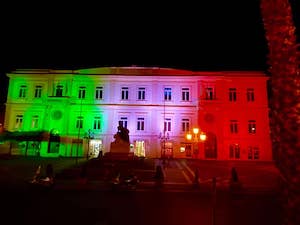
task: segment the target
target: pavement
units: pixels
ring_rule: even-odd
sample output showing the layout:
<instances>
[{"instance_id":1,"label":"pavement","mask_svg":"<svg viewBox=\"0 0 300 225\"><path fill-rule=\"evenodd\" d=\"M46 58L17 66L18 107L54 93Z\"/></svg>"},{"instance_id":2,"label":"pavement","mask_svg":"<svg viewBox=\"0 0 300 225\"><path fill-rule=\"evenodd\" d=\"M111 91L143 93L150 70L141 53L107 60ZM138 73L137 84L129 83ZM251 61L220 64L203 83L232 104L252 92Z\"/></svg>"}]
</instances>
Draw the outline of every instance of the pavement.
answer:
<instances>
[{"instance_id":1,"label":"pavement","mask_svg":"<svg viewBox=\"0 0 300 225\"><path fill-rule=\"evenodd\" d=\"M186 159L176 159L168 160L164 163L161 159L145 159L130 161L109 161L93 159L88 161L85 159L63 158L17 157L0 158L0 183L1 187L28 188L29 182L32 178L38 166L41 165L43 170L49 162L52 164L56 175L54 190L83 190L96 191L111 190L111 186L110 179L108 174L118 170L123 174L130 171L137 175L140 181L137 187L134 191L175 191L179 192L194 191L200 191L212 193L213 190L224 191L235 190L235 192L260 193L264 194L269 193L271 194L279 191L279 181L280 173L273 162L223 161L209 161ZM163 185L159 188L154 180L155 170L158 165L162 166L164 175ZM238 182L231 183L231 170L234 166L238 172ZM199 168L199 179L195 183L195 169ZM85 174L82 173L85 164L87 169Z\"/></svg>"}]
</instances>

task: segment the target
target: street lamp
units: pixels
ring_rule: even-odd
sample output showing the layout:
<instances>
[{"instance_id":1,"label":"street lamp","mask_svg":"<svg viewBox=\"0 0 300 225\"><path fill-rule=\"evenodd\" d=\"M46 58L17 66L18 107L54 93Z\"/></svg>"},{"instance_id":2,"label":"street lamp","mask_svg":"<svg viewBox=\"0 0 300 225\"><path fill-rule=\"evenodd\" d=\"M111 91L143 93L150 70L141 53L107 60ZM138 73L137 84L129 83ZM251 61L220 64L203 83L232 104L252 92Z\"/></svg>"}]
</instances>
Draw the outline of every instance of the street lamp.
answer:
<instances>
[{"instance_id":1,"label":"street lamp","mask_svg":"<svg viewBox=\"0 0 300 225\"><path fill-rule=\"evenodd\" d=\"M94 139L94 132L90 129L89 129L86 134L85 137L88 141L87 156L87 161L89 159L90 149L90 139Z\"/></svg>"},{"instance_id":2,"label":"street lamp","mask_svg":"<svg viewBox=\"0 0 300 225\"><path fill-rule=\"evenodd\" d=\"M202 142L206 140L206 135L202 130L201 133L199 128L193 128L193 133L187 133L186 135L186 139L191 142L192 142L193 150L194 154L198 155L198 146L199 142Z\"/></svg>"}]
</instances>

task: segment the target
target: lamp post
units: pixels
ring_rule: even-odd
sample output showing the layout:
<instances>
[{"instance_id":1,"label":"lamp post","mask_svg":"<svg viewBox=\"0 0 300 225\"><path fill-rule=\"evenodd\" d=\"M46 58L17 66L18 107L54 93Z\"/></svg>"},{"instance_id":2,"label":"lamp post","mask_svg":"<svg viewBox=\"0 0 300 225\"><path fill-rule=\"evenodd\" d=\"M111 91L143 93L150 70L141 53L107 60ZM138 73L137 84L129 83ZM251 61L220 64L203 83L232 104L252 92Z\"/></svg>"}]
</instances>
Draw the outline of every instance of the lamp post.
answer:
<instances>
[{"instance_id":1,"label":"lamp post","mask_svg":"<svg viewBox=\"0 0 300 225\"><path fill-rule=\"evenodd\" d=\"M199 145L198 147L199 142L202 142L206 140L206 135L202 130L201 133L199 128L193 128L193 133L187 133L186 135L186 139L191 142L192 142L193 149L193 153L196 155L198 155L199 151Z\"/></svg>"},{"instance_id":2,"label":"lamp post","mask_svg":"<svg viewBox=\"0 0 300 225\"><path fill-rule=\"evenodd\" d=\"M94 131L93 133L91 129L89 129L86 134L85 137L88 141L87 156L86 155L87 161L89 159L90 147L90 140L93 139L94 139Z\"/></svg>"}]
</instances>

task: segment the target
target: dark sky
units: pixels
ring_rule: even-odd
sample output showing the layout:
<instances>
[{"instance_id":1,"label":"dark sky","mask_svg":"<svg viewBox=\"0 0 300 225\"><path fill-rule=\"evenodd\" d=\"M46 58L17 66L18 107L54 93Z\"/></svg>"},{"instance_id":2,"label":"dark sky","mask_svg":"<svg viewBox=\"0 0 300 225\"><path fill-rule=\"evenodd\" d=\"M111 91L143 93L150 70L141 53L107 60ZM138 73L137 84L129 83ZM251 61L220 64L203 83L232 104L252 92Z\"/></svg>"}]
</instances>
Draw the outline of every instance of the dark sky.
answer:
<instances>
[{"instance_id":1,"label":"dark sky","mask_svg":"<svg viewBox=\"0 0 300 225\"><path fill-rule=\"evenodd\" d=\"M126 66L131 65L168 67L195 70L241 70L245 69L258 70L265 70L267 49L262 21L260 15L259 0L232 0L222 1L210 0L191 3L164 4L145 1L140 3L135 0L132 4L128 1L122 4L110 0L109 5L102 2L91 4L70 3L55 5L38 5L32 6L16 4L2 8L3 16L1 28L0 71L0 89L5 91L5 73L17 68L51 68L56 69L63 68L70 69L109 66Z\"/></svg>"}]
</instances>

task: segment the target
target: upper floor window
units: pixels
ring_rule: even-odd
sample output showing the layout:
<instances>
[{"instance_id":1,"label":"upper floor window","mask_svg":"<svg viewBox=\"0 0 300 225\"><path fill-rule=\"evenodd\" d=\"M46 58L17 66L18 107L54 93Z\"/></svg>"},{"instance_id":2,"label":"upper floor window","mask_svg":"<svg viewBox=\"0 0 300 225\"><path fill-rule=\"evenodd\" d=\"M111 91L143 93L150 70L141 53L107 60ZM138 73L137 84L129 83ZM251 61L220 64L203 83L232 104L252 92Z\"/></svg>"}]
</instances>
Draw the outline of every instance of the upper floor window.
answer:
<instances>
[{"instance_id":1,"label":"upper floor window","mask_svg":"<svg viewBox=\"0 0 300 225\"><path fill-rule=\"evenodd\" d=\"M171 118L165 118L164 125L164 131L169 131L170 133L171 129Z\"/></svg>"},{"instance_id":2,"label":"upper floor window","mask_svg":"<svg viewBox=\"0 0 300 225\"><path fill-rule=\"evenodd\" d=\"M167 101L171 101L172 99L172 89L168 87L164 88L164 100Z\"/></svg>"},{"instance_id":3,"label":"upper floor window","mask_svg":"<svg viewBox=\"0 0 300 225\"><path fill-rule=\"evenodd\" d=\"M144 131L145 127L144 118L140 117L138 118L137 119L137 130L140 131Z\"/></svg>"},{"instance_id":4,"label":"upper floor window","mask_svg":"<svg viewBox=\"0 0 300 225\"><path fill-rule=\"evenodd\" d=\"M190 89L188 88L182 88L182 101L189 101L190 99Z\"/></svg>"},{"instance_id":5,"label":"upper floor window","mask_svg":"<svg viewBox=\"0 0 300 225\"><path fill-rule=\"evenodd\" d=\"M94 118L94 122L93 126L94 130L100 130L101 128L101 117L97 116L95 117Z\"/></svg>"},{"instance_id":6,"label":"upper floor window","mask_svg":"<svg viewBox=\"0 0 300 225\"><path fill-rule=\"evenodd\" d=\"M145 100L145 92L146 92L144 87L139 87L138 90L138 97L137 95L138 99L139 100Z\"/></svg>"},{"instance_id":7,"label":"upper floor window","mask_svg":"<svg viewBox=\"0 0 300 225\"><path fill-rule=\"evenodd\" d=\"M233 101L231 102L236 101L237 97L237 92L236 88L229 88L229 101Z\"/></svg>"},{"instance_id":8,"label":"upper floor window","mask_svg":"<svg viewBox=\"0 0 300 225\"><path fill-rule=\"evenodd\" d=\"M249 102L253 102L254 100L254 88L247 88L247 101Z\"/></svg>"},{"instance_id":9,"label":"upper floor window","mask_svg":"<svg viewBox=\"0 0 300 225\"><path fill-rule=\"evenodd\" d=\"M77 119L76 124L76 128L79 129L83 128L83 117L82 116L78 116Z\"/></svg>"},{"instance_id":10,"label":"upper floor window","mask_svg":"<svg viewBox=\"0 0 300 225\"><path fill-rule=\"evenodd\" d=\"M238 121L236 120L230 120L230 132L233 133L238 133Z\"/></svg>"},{"instance_id":11,"label":"upper floor window","mask_svg":"<svg viewBox=\"0 0 300 225\"><path fill-rule=\"evenodd\" d=\"M41 98L42 86L41 85L37 85L35 86L34 97L37 98Z\"/></svg>"},{"instance_id":12,"label":"upper floor window","mask_svg":"<svg viewBox=\"0 0 300 225\"><path fill-rule=\"evenodd\" d=\"M57 85L56 87L55 96L58 97L62 97L63 95L63 85Z\"/></svg>"},{"instance_id":13,"label":"upper floor window","mask_svg":"<svg viewBox=\"0 0 300 225\"><path fill-rule=\"evenodd\" d=\"M215 99L215 95L214 88L212 87L206 87L205 90L205 99L208 100L214 100Z\"/></svg>"},{"instance_id":14,"label":"upper floor window","mask_svg":"<svg viewBox=\"0 0 300 225\"><path fill-rule=\"evenodd\" d=\"M189 132L190 130L190 120L185 118L183 119L182 120L182 132Z\"/></svg>"},{"instance_id":15,"label":"upper floor window","mask_svg":"<svg viewBox=\"0 0 300 225\"><path fill-rule=\"evenodd\" d=\"M248 133L251 134L255 134L256 132L256 121L254 120L249 120L248 123Z\"/></svg>"},{"instance_id":16,"label":"upper floor window","mask_svg":"<svg viewBox=\"0 0 300 225\"><path fill-rule=\"evenodd\" d=\"M124 100L128 100L129 96L129 88L127 87L122 87L121 92L121 99Z\"/></svg>"},{"instance_id":17,"label":"upper floor window","mask_svg":"<svg viewBox=\"0 0 300 225\"><path fill-rule=\"evenodd\" d=\"M31 128L38 128L39 126L39 116L38 115L34 115L33 117L32 115Z\"/></svg>"},{"instance_id":18,"label":"upper floor window","mask_svg":"<svg viewBox=\"0 0 300 225\"><path fill-rule=\"evenodd\" d=\"M23 115L16 115L15 126L16 129L18 129L22 128L23 124Z\"/></svg>"},{"instance_id":19,"label":"upper floor window","mask_svg":"<svg viewBox=\"0 0 300 225\"><path fill-rule=\"evenodd\" d=\"M86 94L86 87L82 86L80 87L79 88L78 98L80 99L84 99Z\"/></svg>"},{"instance_id":20,"label":"upper floor window","mask_svg":"<svg viewBox=\"0 0 300 225\"><path fill-rule=\"evenodd\" d=\"M25 98L26 97L27 87L26 85L21 85L19 91L19 98Z\"/></svg>"},{"instance_id":21,"label":"upper floor window","mask_svg":"<svg viewBox=\"0 0 300 225\"><path fill-rule=\"evenodd\" d=\"M95 98L98 100L102 100L103 98L103 87L102 86L98 86L97 88L96 86Z\"/></svg>"},{"instance_id":22,"label":"upper floor window","mask_svg":"<svg viewBox=\"0 0 300 225\"><path fill-rule=\"evenodd\" d=\"M126 117L120 117L119 124L119 126L123 126L121 127L127 128L128 122L128 118Z\"/></svg>"}]
</instances>

